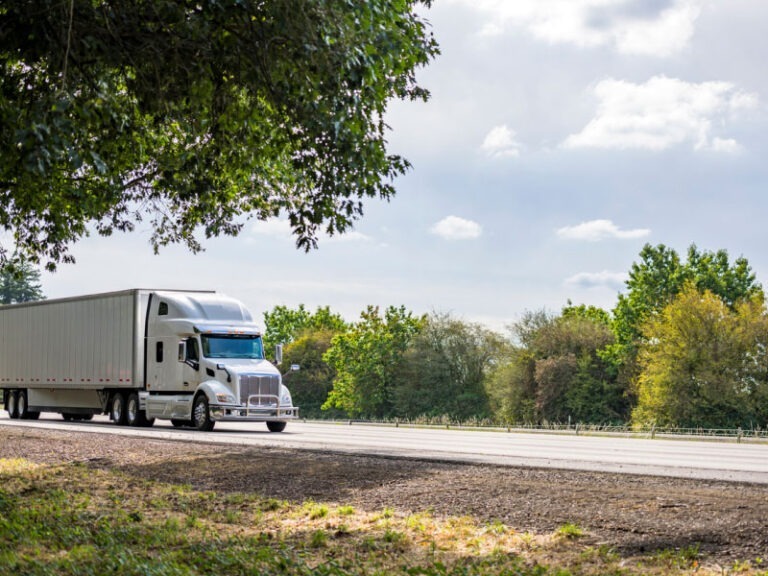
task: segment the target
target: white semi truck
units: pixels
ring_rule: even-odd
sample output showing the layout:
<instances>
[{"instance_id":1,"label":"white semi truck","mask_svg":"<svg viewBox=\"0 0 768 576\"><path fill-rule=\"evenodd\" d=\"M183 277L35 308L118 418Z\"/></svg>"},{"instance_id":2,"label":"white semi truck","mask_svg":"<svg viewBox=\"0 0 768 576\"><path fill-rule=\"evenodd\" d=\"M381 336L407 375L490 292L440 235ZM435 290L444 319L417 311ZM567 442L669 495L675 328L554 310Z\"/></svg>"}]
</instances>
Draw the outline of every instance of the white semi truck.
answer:
<instances>
[{"instance_id":1,"label":"white semi truck","mask_svg":"<svg viewBox=\"0 0 768 576\"><path fill-rule=\"evenodd\" d=\"M133 290L21 304L0 307L0 387L5 408L11 418L35 419L43 412L61 413L65 420L88 420L96 414L108 414L117 425L151 426L155 419L168 419L175 427L188 426L205 431L213 429L216 421L245 422L265 422L271 432L282 432L289 420L298 418L298 412L277 368L265 359L262 336L249 311L238 301L211 291ZM279 348L276 352L278 364L282 353Z\"/></svg>"}]
</instances>

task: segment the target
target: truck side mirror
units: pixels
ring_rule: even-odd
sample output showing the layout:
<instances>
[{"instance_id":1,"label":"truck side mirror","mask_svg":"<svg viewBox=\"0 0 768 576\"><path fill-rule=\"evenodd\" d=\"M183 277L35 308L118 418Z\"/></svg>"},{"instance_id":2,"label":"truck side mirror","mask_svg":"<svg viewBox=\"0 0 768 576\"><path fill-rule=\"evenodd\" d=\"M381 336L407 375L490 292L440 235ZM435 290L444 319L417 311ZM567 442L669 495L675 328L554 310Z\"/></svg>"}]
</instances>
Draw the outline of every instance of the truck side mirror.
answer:
<instances>
[{"instance_id":1,"label":"truck side mirror","mask_svg":"<svg viewBox=\"0 0 768 576\"><path fill-rule=\"evenodd\" d=\"M275 363L279 365L280 364L282 363L283 355L283 348L282 344L277 344L275 347Z\"/></svg>"},{"instance_id":2,"label":"truck side mirror","mask_svg":"<svg viewBox=\"0 0 768 576\"><path fill-rule=\"evenodd\" d=\"M179 341L178 346L178 361L184 363L186 360L186 341L182 340L184 341Z\"/></svg>"}]
</instances>

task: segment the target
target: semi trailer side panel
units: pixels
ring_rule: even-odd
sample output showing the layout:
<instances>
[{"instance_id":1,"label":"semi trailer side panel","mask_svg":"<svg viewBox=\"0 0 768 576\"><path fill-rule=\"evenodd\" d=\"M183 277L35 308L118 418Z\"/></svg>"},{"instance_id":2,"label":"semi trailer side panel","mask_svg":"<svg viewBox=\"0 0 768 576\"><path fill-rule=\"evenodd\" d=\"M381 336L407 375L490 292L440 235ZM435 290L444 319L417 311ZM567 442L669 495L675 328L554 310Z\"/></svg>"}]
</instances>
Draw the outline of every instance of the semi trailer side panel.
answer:
<instances>
[{"instance_id":1,"label":"semi trailer side panel","mask_svg":"<svg viewBox=\"0 0 768 576\"><path fill-rule=\"evenodd\" d=\"M148 295L137 289L100 295L0 307L0 387L35 389L81 389L134 388L143 386L144 364L144 317Z\"/></svg>"}]
</instances>

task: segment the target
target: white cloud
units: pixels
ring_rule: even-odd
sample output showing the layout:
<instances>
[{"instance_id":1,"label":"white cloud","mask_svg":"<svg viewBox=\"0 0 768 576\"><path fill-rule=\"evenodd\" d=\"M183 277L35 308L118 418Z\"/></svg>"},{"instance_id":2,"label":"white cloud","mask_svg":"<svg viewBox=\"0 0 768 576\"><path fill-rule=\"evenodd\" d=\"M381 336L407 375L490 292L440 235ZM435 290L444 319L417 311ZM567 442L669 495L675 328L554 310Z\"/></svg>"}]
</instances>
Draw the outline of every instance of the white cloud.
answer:
<instances>
[{"instance_id":1,"label":"white cloud","mask_svg":"<svg viewBox=\"0 0 768 576\"><path fill-rule=\"evenodd\" d=\"M599 82L593 91L599 102L597 114L580 133L569 136L563 146L571 148L642 149L658 151L688 142L692 143L695 149L734 152L738 146L736 140L713 137L711 133L713 124L723 124L730 114L757 106L756 95L738 92L732 84L725 82L688 83L678 79L657 76L640 85L621 80L609 79Z\"/></svg>"},{"instance_id":2,"label":"white cloud","mask_svg":"<svg viewBox=\"0 0 768 576\"><path fill-rule=\"evenodd\" d=\"M455 216L448 216L430 228L430 232L446 240L462 240L475 239L481 236L482 232L482 227L476 222Z\"/></svg>"},{"instance_id":3,"label":"white cloud","mask_svg":"<svg viewBox=\"0 0 768 576\"><path fill-rule=\"evenodd\" d=\"M694 33L695 23L700 14L702 0L452 0L490 15L490 19L481 32L485 36L501 35L507 26L526 27L535 38L554 44L565 43L583 47L610 46L622 53L666 57L678 52L687 46Z\"/></svg>"},{"instance_id":4,"label":"white cloud","mask_svg":"<svg viewBox=\"0 0 768 576\"><path fill-rule=\"evenodd\" d=\"M493 158L511 157L515 157L519 156L521 147L520 143L516 141L515 133L505 125L501 125L493 128L486 136L480 148L489 156Z\"/></svg>"},{"instance_id":5,"label":"white cloud","mask_svg":"<svg viewBox=\"0 0 768 576\"><path fill-rule=\"evenodd\" d=\"M611 220L599 219L580 223L580 225L564 227L557 230L557 236L565 239L584 240L593 242L611 238L618 239L633 239L645 237L651 233L650 229L639 229L623 230L616 226Z\"/></svg>"},{"instance_id":6,"label":"white cloud","mask_svg":"<svg viewBox=\"0 0 768 576\"><path fill-rule=\"evenodd\" d=\"M565 280L566 285L589 289L604 288L614 290L621 290L628 276L624 273L611 272L607 271L594 273L584 272L576 274Z\"/></svg>"}]
</instances>

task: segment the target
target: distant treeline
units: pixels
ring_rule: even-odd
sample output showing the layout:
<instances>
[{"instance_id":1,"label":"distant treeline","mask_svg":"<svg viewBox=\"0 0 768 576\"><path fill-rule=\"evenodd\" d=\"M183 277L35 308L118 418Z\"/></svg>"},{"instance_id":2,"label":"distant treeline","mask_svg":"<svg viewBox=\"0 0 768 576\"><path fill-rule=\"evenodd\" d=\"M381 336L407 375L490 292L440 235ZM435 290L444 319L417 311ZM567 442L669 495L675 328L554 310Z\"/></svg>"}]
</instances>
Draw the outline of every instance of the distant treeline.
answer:
<instances>
[{"instance_id":1,"label":"distant treeline","mask_svg":"<svg viewBox=\"0 0 768 576\"><path fill-rule=\"evenodd\" d=\"M685 260L669 247L645 245L631 270L613 311L568 302L559 313L529 311L504 334L440 313L418 316L402 307L368 307L353 324L324 306L311 313L303 305L293 309L280 306L265 314L267 346L284 343L284 364L300 364L300 371L290 373L285 380L305 418L413 419L442 417L457 421L490 420L503 424L579 423L692 428L765 428L768 424L768 318L763 291L745 258L730 262L726 251L702 252L692 245Z\"/></svg>"}]
</instances>

